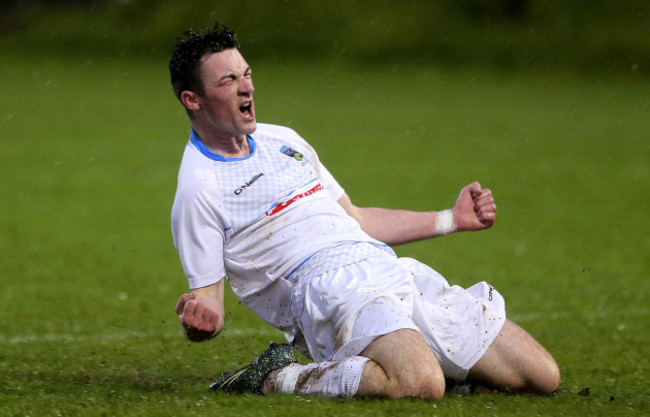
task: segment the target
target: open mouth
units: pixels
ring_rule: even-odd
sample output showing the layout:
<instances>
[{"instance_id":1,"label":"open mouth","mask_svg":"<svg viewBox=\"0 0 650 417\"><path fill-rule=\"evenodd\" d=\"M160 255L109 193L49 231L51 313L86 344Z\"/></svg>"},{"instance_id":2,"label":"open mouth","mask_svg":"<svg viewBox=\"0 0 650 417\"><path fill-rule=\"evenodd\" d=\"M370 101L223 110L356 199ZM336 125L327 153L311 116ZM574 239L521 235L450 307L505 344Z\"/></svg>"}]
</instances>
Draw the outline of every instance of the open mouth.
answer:
<instances>
[{"instance_id":1,"label":"open mouth","mask_svg":"<svg viewBox=\"0 0 650 417\"><path fill-rule=\"evenodd\" d=\"M242 114L247 117L252 117L252 102L249 101L240 106L239 109Z\"/></svg>"}]
</instances>

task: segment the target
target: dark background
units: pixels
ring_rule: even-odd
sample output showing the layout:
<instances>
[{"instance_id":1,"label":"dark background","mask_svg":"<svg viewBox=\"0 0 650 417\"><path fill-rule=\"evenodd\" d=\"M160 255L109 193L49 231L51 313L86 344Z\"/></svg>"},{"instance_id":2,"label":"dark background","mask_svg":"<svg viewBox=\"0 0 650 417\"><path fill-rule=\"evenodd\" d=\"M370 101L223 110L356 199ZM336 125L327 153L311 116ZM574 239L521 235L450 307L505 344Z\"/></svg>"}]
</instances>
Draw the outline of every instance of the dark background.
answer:
<instances>
[{"instance_id":1,"label":"dark background","mask_svg":"<svg viewBox=\"0 0 650 417\"><path fill-rule=\"evenodd\" d=\"M413 62L446 67L483 66L508 71L517 71L535 68L574 70L591 73L616 74L628 73L650 75L650 2L639 0L433 0L330 1L326 2L245 0L233 1L108 0L4 0L0 6L0 48L29 54L40 53L99 55L110 57L166 58L175 38L185 29L211 26L217 20L234 28L239 34L247 54L257 59L332 60L378 65Z\"/></svg>"}]
</instances>

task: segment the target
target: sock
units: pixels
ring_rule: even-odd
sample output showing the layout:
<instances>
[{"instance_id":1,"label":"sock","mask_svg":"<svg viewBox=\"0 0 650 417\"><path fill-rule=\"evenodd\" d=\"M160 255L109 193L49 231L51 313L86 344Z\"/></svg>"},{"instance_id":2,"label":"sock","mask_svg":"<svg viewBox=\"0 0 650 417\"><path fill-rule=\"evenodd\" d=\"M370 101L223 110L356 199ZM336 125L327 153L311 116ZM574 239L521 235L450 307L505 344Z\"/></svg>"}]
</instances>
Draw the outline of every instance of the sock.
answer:
<instances>
[{"instance_id":1,"label":"sock","mask_svg":"<svg viewBox=\"0 0 650 417\"><path fill-rule=\"evenodd\" d=\"M307 365L292 364L268 375L264 383L264 392L292 393L310 395L318 395L328 397L351 397L355 395L358 389L363 368L370 359L360 356L356 356L333 362L311 363Z\"/></svg>"}]
</instances>

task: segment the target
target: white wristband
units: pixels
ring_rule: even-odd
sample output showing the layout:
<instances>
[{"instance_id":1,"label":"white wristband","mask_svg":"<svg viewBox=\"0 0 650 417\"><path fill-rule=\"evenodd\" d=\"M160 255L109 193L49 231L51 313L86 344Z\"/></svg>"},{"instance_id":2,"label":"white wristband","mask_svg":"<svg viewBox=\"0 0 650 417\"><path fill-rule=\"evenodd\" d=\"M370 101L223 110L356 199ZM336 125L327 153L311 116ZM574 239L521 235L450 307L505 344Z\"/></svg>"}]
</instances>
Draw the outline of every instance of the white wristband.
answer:
<instances>
[{"instance_id":1,"label":"white wristband","mask_svg":"<svg viewBox=\"0 0 650 417\"><path fill-rule=\"evenodd\" d=\"M449 209L442 211L438 212L436 220L436 225L435 229L437 235L446 235L455 232L456 230L454 223L453 214L453 209Z\"/></svg>"}]
</instances>

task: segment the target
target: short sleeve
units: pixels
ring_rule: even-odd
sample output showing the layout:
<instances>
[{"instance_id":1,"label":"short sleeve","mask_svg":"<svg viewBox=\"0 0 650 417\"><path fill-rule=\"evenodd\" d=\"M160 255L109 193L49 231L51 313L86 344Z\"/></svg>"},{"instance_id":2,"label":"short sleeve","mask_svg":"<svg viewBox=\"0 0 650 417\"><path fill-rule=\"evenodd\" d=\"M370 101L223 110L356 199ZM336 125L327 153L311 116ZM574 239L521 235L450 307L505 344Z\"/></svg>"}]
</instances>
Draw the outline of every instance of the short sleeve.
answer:
<instances>
[{"instance_id":1,"label":"short sleeve","mask_svg":"<svg viewBox=\"0 0 650 417\"><path fill-rule=\"evenodd\" d=\"M211 285L221 280L225 276L224 257L223 252L225 236L224 227L220 223L215 208L207 195L199 190L195 192L180 189L177 193L172 210L172 232L175 246L178 252L183 269L188 280L190 290Z\"/></svg>"}]
</instances>

